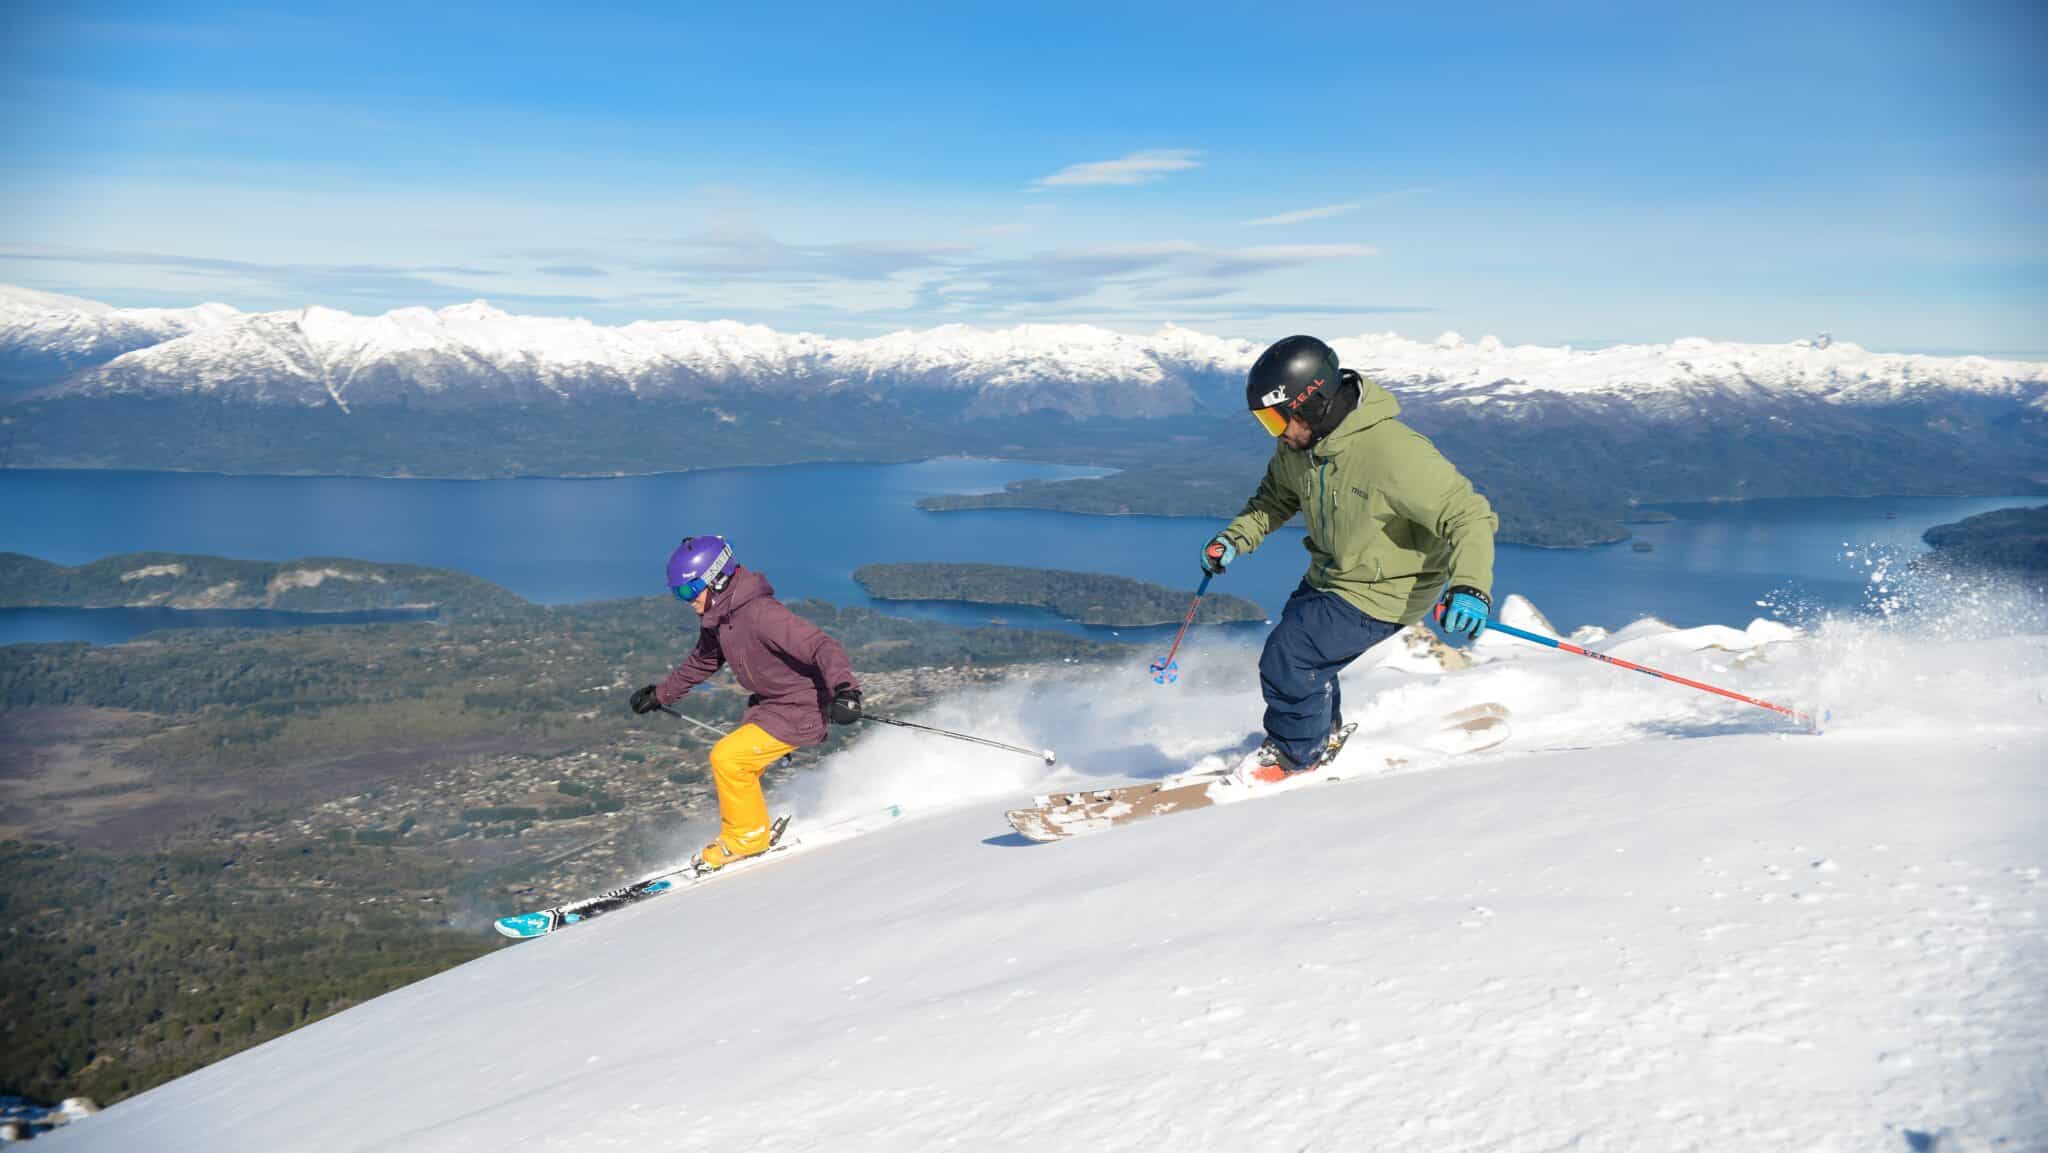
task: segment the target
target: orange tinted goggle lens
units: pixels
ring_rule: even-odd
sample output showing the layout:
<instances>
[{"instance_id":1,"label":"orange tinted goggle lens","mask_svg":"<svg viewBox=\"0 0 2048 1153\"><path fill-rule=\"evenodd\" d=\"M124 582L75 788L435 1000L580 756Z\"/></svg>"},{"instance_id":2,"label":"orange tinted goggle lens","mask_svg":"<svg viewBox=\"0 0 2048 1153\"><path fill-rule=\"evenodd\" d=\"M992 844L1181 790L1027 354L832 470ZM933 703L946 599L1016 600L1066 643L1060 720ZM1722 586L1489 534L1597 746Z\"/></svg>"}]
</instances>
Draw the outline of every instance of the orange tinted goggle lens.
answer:
<instances>
[{"instance_id":1,"label":"orange tinted goggle lens","mask_svg":"<svg viewBox=\"0 0 2048 1153\"><path fill-rule=\"evenodd\" d=\"M1269 407L1253 410L1253 415L1270 434L1277 437L1284 433L1289 419L1277 408Z\"/></svg>"}]
</instances>

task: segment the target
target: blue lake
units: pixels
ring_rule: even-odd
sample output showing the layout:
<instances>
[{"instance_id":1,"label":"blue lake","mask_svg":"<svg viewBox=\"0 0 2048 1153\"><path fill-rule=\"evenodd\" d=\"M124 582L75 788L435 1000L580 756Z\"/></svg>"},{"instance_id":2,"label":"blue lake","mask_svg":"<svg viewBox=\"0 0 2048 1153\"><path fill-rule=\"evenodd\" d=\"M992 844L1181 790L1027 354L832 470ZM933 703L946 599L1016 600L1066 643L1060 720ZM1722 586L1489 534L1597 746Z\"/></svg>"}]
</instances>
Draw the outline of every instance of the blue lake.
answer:
<instances>
[{"instance_id":1,"label":"blue lake","mask_svg":"<svg viewBox=\"0 0 2048 1153\"><path fill-rule=\"evenodd\" d=\"M681 535L716 531L731 539L742 562L767 574L785 599L812 597L956 623L1053 627L1108 636L1031 610L871 600L850 577L859 564L892 561L971 561L1110 573L1193 589L1199 549L1219 524L1205 519L1085 516L1037 511L925 512L914 506L926 494L996 490L1014 479L1091 475L1095 470L1023 463L941 460L905 465L811 465L614 478L450 481L33 470L0 470L0 548L70 565L122 552L169 551L258 559L341 556L446 567L476 574L538 602L559 603L663 593L663 565ZM1799 500L1668 506L1677 522L1635 526L1646 553L1627 543L1577 551L1501 546L1495 590L1526 594L1561 626L1617 624L1651 613L1680 624L1747 623L1767 599L1850 607L1864 596L1864 572L1842 554L1872 546L1910 554L1926 527L1992 509L2039 502L2042 498L1942 497ZM124 610L0 610L0 643L68 639L105 642L163 625L161 617ZM1211 586L1278 610L1306 567L1300 529L1287 529ZM235 615L240 625L296 625L304 620L260 613ZM1173 630L1121 630L1124 640Z\"/></svg>"}]
</instances>

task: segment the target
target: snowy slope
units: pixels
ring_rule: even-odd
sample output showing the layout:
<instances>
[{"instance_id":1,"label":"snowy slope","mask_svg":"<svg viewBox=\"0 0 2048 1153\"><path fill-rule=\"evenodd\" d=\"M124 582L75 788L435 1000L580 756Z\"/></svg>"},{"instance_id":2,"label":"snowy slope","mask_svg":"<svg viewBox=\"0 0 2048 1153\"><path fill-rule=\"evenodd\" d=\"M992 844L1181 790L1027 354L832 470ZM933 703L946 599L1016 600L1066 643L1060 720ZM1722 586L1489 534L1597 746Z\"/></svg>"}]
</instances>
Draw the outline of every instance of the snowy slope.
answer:
<instances>
[{"instance_id":1,"label":"snowy slope","mask_svg":"<svg viewBox=\"0 0 2048 1153\"><path fill-rule=\"evenodd\" d=\"M105 362L124 353L223 325L243 315L227 305L210 303L184 309L117 309L98 302L0 284L0 383L35 383L56 380L70 373Z\"/></svg>"},{"instance_id":2,"label":"snowy slope","mask_svg":"<svg viewBox=\"0 0 2048 1153\"><path fill-rule=\"evenodd\" d=\"M1048 408L1084 415L1104 411L1140 416L1190 411L1204 395L1232 394L1260 346L1171 326L1145 337L1084 325L1029 325L993 330L954 325L854 341L727 322L647 322L605 327L581 319L513 316L480 301L438 310L408 308L373 317L319 308L246 315L212 305L179 313L125 310L10 288L0 324L0 360L52 346L62 333L74 359L125 343L133 350L73 379L69 390L89 394L196 393L286 404L375 404L427 399L443 403L523 403L548 397L693 392L726 386L933 390L974 394L980 416ZM2048 363L1873 353L1845 341L1812 340L1773 345L1688 340L1596 350L1506 345L1490 337L1471 343L1449 333L1433 343L1369 334L1334 341L1345 363L1405 392L1513 407L1536 395L1599 399L1657 410L1675 402L1809 400L1846 405L1895 404L1950 394L1989 396L2048 411ZM162 332L145 347L135 332Z\"/></svg>"},{"instance_id":3,"label":"snowy slope","mask_svg":"<svg viewBox=\"0 0 2048 1153\"><path fill-rule=\"evenodd\" d=\"M927 814L486 957L190 1075L57 1134L52 1147L85 1150L1041 1150L2021 1150L2048 1139L2048 940L2043 931L2048 635L1967 640L1977 602L1929 627L1833 627L1799 638L1771 626L1678 633L1645 622L1613 641L1757 694L1833 696L1838 728L1824 737L1785 734L1772 717L1544 649L1487 646L1474 668L1438 674L1392 644L1387 664L1347 674L1346 698L1362 728L1345 757L1366 776L1044 847L1008 835L998 810L1022 793L1085 774L1148 776L1240 748L1257 721L1253 650L1194 642L1181 684L1162 690L1131 669L1027 682L948 702L931 719L1062 752L1063 774L892 729L866 736L788 803L816 821L890 800L921 801ZM1383 767L1405 719L1488 698L1515 709L1516 739L1495 754Z\"/></svg>"}]
</instances>

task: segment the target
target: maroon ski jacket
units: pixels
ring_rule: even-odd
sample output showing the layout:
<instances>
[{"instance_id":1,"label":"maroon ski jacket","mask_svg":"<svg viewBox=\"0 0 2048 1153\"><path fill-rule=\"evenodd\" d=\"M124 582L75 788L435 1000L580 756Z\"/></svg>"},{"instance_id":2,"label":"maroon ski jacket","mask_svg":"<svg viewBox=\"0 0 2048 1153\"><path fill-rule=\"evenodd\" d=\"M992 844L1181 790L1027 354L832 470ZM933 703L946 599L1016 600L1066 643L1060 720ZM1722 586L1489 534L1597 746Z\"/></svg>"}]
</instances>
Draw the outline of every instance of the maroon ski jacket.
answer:
<instances>
[{"instance_id":1,"label":"maroon ski jacket","mask_svg":"<svg viewBox=\"0 0 2048 1153\"><path fill-rule=\"evenodd\" d=\"M842 645L774 599L774 589L762 575L739 565L724 591L714 592L701 621L695 651L657 687L660 703L671 705L730 662L739 684L751 693L743 722L755 723L781 742L801 747L822 743L826 734L830 704L838 685L859 686Z\"/></svg>"}]
</instances>

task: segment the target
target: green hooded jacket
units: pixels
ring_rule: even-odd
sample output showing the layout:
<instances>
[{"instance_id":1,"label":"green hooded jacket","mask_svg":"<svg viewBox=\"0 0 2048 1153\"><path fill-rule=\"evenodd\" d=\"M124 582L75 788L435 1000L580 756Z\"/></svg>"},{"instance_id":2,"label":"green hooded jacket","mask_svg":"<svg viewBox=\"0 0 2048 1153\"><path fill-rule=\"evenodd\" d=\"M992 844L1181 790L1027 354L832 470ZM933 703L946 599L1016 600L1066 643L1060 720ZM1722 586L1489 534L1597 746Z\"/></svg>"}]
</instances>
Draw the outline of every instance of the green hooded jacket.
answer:
<instances>
[{"instance_id":1,"label":"green hooded jacket","mask_svg":"<svg viewBox=\"0 0 2048 1153\"><path fill-rule=\"evenodd\" d=\"M1299 511L1303 514L1311 563L1305 579L1311 587L1332 592L1375 619L1406 625L1426 617L1446 584L1469 586L1490 594L1497 518L1488 503L1428 439L1396 419L1399 402L1379 384L1348 371L1344 374L1358 382L1361 397L1355 409L1329 434L1304 453L1279 443L1262 482L1241 513L1223 531L1242 554L1255 551L1265 538Z\"/></svg>"}]
</instances>

